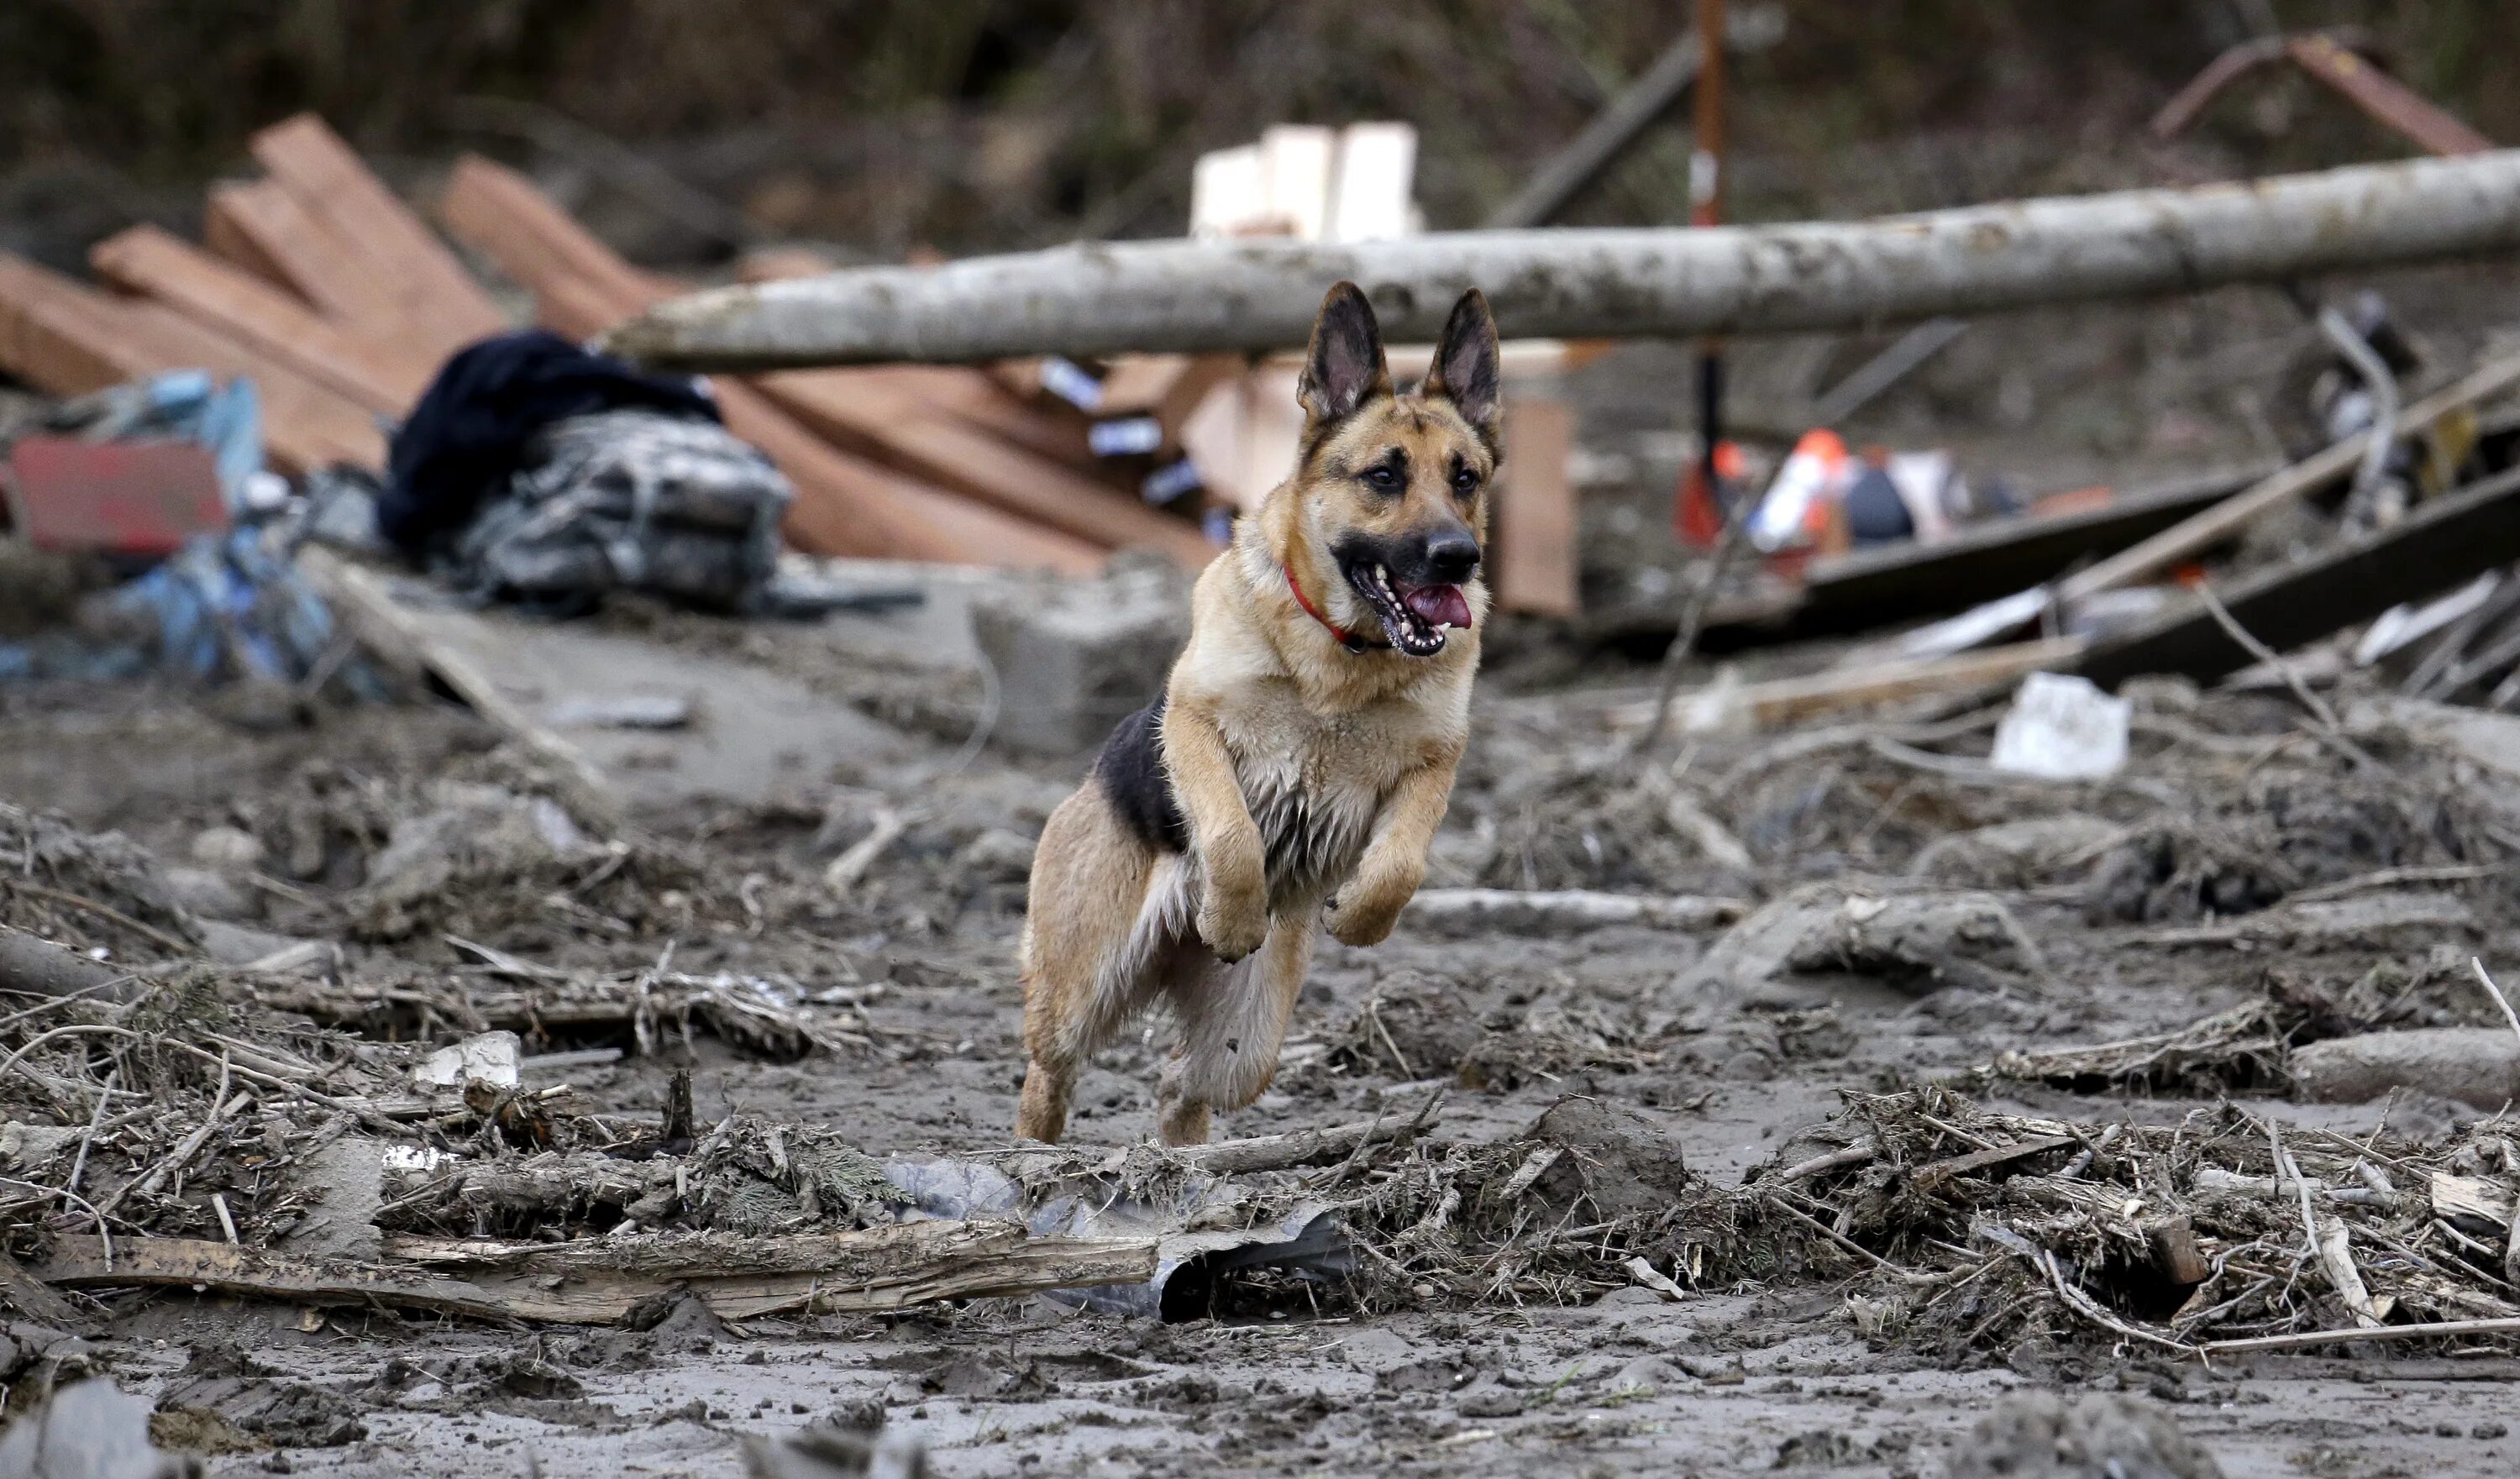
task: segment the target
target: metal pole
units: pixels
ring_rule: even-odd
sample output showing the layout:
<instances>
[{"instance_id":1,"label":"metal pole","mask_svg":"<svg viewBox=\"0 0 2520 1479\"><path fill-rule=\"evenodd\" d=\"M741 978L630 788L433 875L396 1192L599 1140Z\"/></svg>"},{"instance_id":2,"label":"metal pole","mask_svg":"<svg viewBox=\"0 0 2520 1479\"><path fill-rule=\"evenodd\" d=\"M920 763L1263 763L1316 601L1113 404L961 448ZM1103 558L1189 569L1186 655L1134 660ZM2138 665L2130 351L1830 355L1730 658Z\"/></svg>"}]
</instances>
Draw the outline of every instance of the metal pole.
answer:
<instances>
[{"instance_id":1,"label":"metal pole","mask_svg":"<svg viewBox=\"0 0 2520 1479\"><path fill-rule=\"evenodd\" d=\"M1696 0L1696 31L1702 49L1694 99L1694 130L1689 175L1691 226L1705 228L1722 224L1726 145L1725 0ZM1717 448L1722 437L1723 365L1721 340L1710 337L1700 342L1697 380L1699 424L1701 432L1701 475L1709 495L1729 511L1717 471Z\"/></svg>"},{"instance_id":2,"label":"metal pole","mask_svg":"<svg viewBox=\"0 0 2520 1479\"><path fill-rule=\"evenodd\" d=\"M1667 729L1680 679L1738 547L1747 539L1743 526L1750 511L1727 498L1718 470L1718 450L1723 434L1723 341L1710 336L1699 342L1697 368L1698 424L1701 432L1700 484L1723 519L1717 543L1705 560L1702 579L1685 608L1675 635L1660 658L1655 706L1649 721L1629 746L1630 759L1642 759L1655 748ZM1697 0L1696 26L1702 49L1694 102L1694 124L1689 176L1691 227L1703 229L1720 225L1723 217L1723 169L1725 151L1724 0Z\"/></svg>"}]
</instances>

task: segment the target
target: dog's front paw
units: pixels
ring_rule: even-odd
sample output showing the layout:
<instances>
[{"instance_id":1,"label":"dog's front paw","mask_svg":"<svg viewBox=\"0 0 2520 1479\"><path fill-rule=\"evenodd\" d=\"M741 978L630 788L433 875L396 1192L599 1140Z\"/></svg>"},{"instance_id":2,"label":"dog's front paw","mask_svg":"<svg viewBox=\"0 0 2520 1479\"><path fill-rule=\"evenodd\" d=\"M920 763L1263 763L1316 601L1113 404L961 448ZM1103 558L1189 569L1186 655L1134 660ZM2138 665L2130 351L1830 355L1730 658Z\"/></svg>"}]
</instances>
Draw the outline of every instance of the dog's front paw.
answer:
<instances>
[{"instance_id":1,"label":"dog's front paw","mask_svg":"<svg viewBox=\"0 0 2520 1479\"><path fill-rule=\"evenodd\" d=\"M1212 879L1206 888L1197 919L1197 930L1212 952L1227 963L1237 962L1259 949L1268 933L1269 921L1265 890L1262 886L1227 887Z\"/></svg>"},{"instance_id":2,"label":"dog's front paw","mask_svg":"<svg viewBox=\"0 0 2520 1479\"><path fill-rule=\"evenodd\" d=\"M1326 915L1326 926L1336 941L1356 948L1382 943L1391 934L1402 909L1415 890L1411 888L1384 888L1353 884L1331 900Z\"/></svg>"}]
</instances>

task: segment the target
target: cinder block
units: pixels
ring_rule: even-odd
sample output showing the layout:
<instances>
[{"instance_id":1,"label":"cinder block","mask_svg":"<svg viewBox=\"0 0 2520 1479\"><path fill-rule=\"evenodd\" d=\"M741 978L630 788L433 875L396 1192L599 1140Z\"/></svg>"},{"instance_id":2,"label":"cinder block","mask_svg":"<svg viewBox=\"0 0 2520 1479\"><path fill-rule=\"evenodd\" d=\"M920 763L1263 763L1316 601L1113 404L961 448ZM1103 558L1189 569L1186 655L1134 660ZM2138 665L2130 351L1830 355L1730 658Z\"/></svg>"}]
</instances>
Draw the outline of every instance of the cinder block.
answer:
<instances>
[{"instance_id":1,"label":"cinder block","mask_svg":"<svg viewBox=\"0 0 2520 1479\"><path fill-rule=\"evenodd\" d=\"M993 741L1022 752L1061 755L1079 753L1099 745L1120 719L1153 699L1189 635L1188 592L1179 579L1152 569L1129 569L1089 581L1028 584L975 599L970 609L975 642L998 675L1002 703Z\"/></svg>"}]
</instances>

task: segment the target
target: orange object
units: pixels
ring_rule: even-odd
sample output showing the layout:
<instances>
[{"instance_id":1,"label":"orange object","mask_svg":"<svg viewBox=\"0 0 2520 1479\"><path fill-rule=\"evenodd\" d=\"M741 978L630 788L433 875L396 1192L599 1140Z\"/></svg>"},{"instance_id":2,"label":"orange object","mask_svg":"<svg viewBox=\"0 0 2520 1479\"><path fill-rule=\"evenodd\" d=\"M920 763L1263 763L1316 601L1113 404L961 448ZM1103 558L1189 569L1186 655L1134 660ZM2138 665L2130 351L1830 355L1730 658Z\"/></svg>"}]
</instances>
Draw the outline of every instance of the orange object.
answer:
<instances>
[{"instance_id":1,"label":"orange object","mask_svg":"<svg viewBox=\"0 0 2520 1479\"><path fill-rule=\"evenodd\" d=\"M1707 488L1702 462L1694 459L1684 472L1675 506L1675 529L1682 541L1692 548L1709 549L1719 540L1726 520L1726 508L1746 471L1746 459L1737 442L1719 441L1714 459L1718 481L1725 486L1723 492Z\"/></svg>"}]
</instances>

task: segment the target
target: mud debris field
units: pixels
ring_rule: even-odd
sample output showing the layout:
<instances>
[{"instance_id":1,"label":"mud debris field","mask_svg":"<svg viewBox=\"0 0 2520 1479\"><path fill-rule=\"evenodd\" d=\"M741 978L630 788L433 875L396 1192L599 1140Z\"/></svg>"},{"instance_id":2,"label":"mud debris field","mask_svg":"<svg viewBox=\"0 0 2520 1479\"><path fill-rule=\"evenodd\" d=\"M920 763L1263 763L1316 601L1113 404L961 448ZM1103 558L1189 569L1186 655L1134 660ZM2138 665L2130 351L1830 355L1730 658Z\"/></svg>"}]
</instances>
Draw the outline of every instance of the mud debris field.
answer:
<instances>
[{"instance_id":1,"label":"mud debris field","mask_svg":"<svg viewBox=\"0 0 2520 1479\"><path fill-rule=\"evenodd\" d=\"M890 617L837 616L772 650L702 618L616 613L569 640L614 644L851 734L850 753L742 766L707 736L740 712L624 739L637 802L613 830L571 815L543 765L446 702L268 709L130 689L21 691L0 724L0 905L13 928L79 949L85 985L5 1015L7 1250L52 1287L11 1295L10 1381L32 1388L96 1370L158 1402L157 1436L227 1472L736 1474L751 1441L840 1422L922 1443L934 1473L2015 1471L2003 1452L2134 1443L2160 1473L2488 1474L2510 1465L2510 1330L2254 1350L2272 1335L2520 1317L2509 1230L2520 1156L2481 1037L2506 1029L2474 965L2513 959L2520 721L2334 690L2328 728L2284 689L2136 683L2133 760L2106 783L2026 782L1981 763L2002 701L1692 742L1645 766L1624 757L1618 723L1639 691L1491 682L1421 909L1380 949L1325 947L1273 1090L1220 1126L1226 1151L1172 1155L1147 1146L1162 1024L1093 1064L1066 1147L1012 1144L1020 1010L1011 964L1032 833L1075 772L962 745L968 675ZM1004 1279L1005 1241L914 1208L1025 1219L1087 1292L928 1299L878 1265L915 1253L944 1292ZM844 1298L779 1284L792 1248L851 1229L892 1230ZM273 1252L124 1283L99 1265L98 1223L119 1243ZM247 1298L243 1285L388 1258L439 1281ZM428 1089L429 1054L506 1041L517 1077ZM1668 902L1624 923L1585 914L1584 889ZM1163 1279L1107 1251L1147 1232ZM507 1263L447 1251L490 1236ZM2370 1043L2448 1053L2408 1065Z\"/></svg>"}]
</instances>

